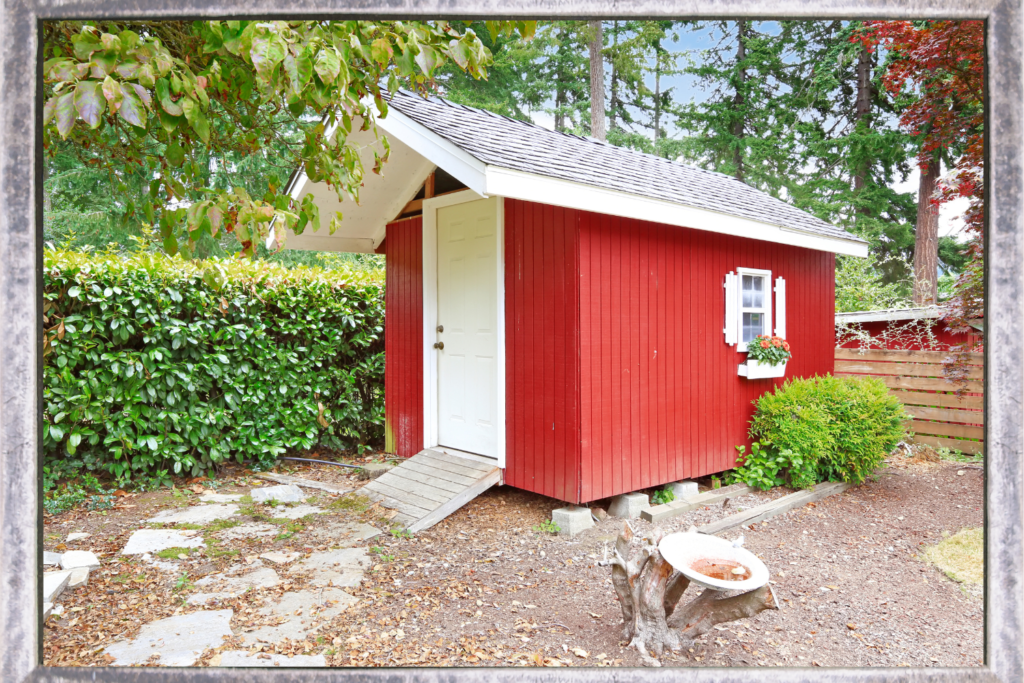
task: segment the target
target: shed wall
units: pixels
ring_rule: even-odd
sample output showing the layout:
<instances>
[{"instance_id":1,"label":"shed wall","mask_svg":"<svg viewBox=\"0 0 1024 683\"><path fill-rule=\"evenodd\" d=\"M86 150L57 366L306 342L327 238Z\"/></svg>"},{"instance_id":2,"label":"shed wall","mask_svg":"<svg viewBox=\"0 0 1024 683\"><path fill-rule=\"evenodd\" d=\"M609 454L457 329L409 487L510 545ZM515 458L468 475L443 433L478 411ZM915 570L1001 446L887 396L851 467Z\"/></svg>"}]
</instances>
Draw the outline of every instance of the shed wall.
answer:
<instances>
[{"instance_id":1,"label":"shed wall","mask_svg":"<svg viewBox=\"0 0 1024 683\"><path fill-rule=\"evenodd\" d=\"M423 292L422 233L422 217L392 222L386 228L385 253L386 265L385 316L385 421L386 452L408 457L417 454L423 447Z\"/></svg>"},{"instance_id":2,"label":"shed wall","mask_svg":"<svg viewBox=\"0 0 1024 683\"><path fill-rule=\"evenodd\" d=\"M795 354L787 368L786 378L831 373L834 366L834 254L801 248L585 212L579 212L580 338L580 502L585 502L664 483L726 470L734 465L737 445L748 444L747 427L753 412L752 400L785 380L748 380L737 375L737 366L747 355L724 343L724 275L741 267L767 269L786 280L787 336Z\"/></svg>"},{"instance_id":3,"label":"shed wall","mask_svg":"<svg viewBox=\"0 0 1024 683\"><path fill-rule=\"evenodd\" d=\"M974 345L980 342L979 335L972 330L966 333L954 332L940 319L926 319L917 321L906 320L896 321L872 321L852 324L876 340L869 348L900 350L948 350L964 344ZM851 340L838 345L843 348L862 348L860 340ZM934 344L928 339L925 332L929 330L934 339Z\"/></svg>"},{"instance_id":4,"label":"shed wall","mask_svg":"<svg viewBox=\"0 0 1024 683\"><path fill-rule=\"evenodd\" d=\"M506 365L506 461L505 484L567 501L579 500L579 366L578 211L506 198L504 223L505 255Z\"/></svg>"}]
</instances>

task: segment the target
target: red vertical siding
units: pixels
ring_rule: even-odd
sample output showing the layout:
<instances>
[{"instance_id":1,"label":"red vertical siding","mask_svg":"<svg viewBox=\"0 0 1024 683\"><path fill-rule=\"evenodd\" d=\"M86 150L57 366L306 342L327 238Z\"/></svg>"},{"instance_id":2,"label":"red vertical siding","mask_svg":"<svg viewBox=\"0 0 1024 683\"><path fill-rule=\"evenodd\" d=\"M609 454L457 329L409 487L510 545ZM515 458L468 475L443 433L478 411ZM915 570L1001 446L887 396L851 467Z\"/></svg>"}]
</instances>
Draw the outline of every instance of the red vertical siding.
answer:
<instances>
[{"instance_id":1,"label":"red vertical siding","mask_svg":"<svg viewBox=\"0 0 1024 683\"><path fill-rule=\"evenodd\" d=\"M506 408L506 484L571 502L580 500L580 472L579 319L580 313L578 211L505 199Z\"/></svg>"},{"instance_id":2,"label":"red vertical siding","mask_svg":"<svg viewBox=\"0 0 1024 683\"><path fill-rule=\"evenodd\" d=\"M407 458L423 449L423 315L422 266L422 219L418 217L390 223L386 228L385 355L385 395L386 451Z\"/></svg>"},{"instance_id":3,"label":"red vertical siding","mask_svg":"<svg viewBox=\"0 0 1024 683\"><path fill-rule=\"evenodd\" d=\"M767 269L787 282L787 336L795 353L787 368L787 378L832 373L834 341L834 256L829 253L579 211L579 376L580 435L579 503L724 470L734 465L737 445L746 444L748 423L753 411L752 400L784 380L748 380L737 375L737 366L746 356L723 342L724 274L739 267ZM568 500L563 487L541 490L530 484L530 472L510 484ZM534 212L533 205L507 201L507 214ZM559 316L550 293L540 297ZM537 405L540 398L529 391L522 398ZM510 415L518 397L510 390ZM510 442L523 437L509 429ZM534 231L541 228L540 221L529 222ZM565 396L576 387L562 387ZM531 345L540 338L528 335ZM510 386L517 381L510 372Z\"/></svg>"},{"instance_id":4,"label":"red vertical siding","mask_svg":"<svg viewBox=\"0 0 1024 683\"><path fill-rule=\"evenodd\" d=\"M858 323L857 327L877 340L869 348L920 350L928 347L934 350L948 350L963 344L974 344L980 341L977 334L973 330L966 333L953 332L940 318L915 322L910 320L888 321L875 321ZM924 335L917 332L930 328L934 341L934 346L930 345ZM847 348L861 348L860 342L847 342L841 345Z\"/></svg>"}]
</instances>

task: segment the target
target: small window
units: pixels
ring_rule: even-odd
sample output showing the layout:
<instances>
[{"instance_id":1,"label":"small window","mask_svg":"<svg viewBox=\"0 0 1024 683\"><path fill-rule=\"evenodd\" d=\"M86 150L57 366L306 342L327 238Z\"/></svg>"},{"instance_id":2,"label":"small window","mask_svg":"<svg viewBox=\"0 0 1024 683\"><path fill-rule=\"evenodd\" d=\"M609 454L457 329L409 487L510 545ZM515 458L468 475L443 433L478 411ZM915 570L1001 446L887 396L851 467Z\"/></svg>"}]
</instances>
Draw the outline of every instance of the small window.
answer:
<instances>
[{"instance_id":1,"label":"small window","mask_svg":"<svg viewBox=\"0 0 1024 683\"><path fill-rule=\"evenodd\" d=\"M771 312L769 288L770 274L760 274L746 273L740 272L740 317L741 343L745 344L751 341L756 337L770 332L770 326L768 322Z\"/></svg>"},{"instance_id":2,"label":"small window","mask_svg":"<svg viewBox=\"0 0 1024 683\"><path fill-rule=\"evenodd\" d=\"M729 273L726 277L725 287L726 295L726 316L725 329L726 343L731 345L735 344L740 352L747 352L747 343L760 335L778 334L783 325L780 318L773 333L772 329L773 315L772 271L752 269L738 268L735 274ZM776 281L775 298L779 316L784 315L784 284L781 277Z\"/></svg>"}]
</instances>

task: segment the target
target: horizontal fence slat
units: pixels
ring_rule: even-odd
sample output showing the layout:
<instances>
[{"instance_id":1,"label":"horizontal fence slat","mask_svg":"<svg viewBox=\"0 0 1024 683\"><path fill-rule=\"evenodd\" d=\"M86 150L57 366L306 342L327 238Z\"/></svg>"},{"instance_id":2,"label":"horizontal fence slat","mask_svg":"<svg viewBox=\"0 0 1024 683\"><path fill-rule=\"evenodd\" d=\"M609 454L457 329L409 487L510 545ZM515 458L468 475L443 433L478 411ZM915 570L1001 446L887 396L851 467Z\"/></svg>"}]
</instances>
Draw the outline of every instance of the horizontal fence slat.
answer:
<instances>
[{"instance_id":1,"label":"horizontal fence slat","mask_svg":"<svg viewBox=\"0 0 1024 683\"><path fill-rule=\"evenodd\" d=\"M906 405L932 406L965 409L982 409L984 405L984 396L966 395L959 397L954 394L927 392L919 392L895 390L889 392Z\"/></svg>"},{"instance_id":2,"label":"horizontal fence slat","mask_svg":"<svg viewBox=\"0 0 1024 683\"><path fill-rule=\"evenodd\" d=\"M911 363L943 363L945 359L953 355L950 351L941 351L897 350L882 350L874 349L863 351L856 349L836 348L835 360L872 361L885 361ZM966 360L969 365L982 365L984 357L983 353L967 353Z\"/></svg>"},{"instance_id":3,"label":"horizontal fence slat","mask_svg":"<svg viewBox=\"0 0 1024 683\"><path fill-rule=\"evenodd\" d=\"M915 406L904 406L907 413L913 417L919 419L971 424L984 424L984 415L983 411L973 411Z\"/></svg>"},{"instance_id":4,"label":"horizontal fence slat","mask_svg":"<svg viewBox=\"0 0 1024 683\"><path fill-rule=\"evenodd\" d=\"M892 389L902 389L922 391L956 391L960 386L943 379L899 376L877 375L876 378L882 381L888 387ZM983 393L983 381L968 380L965 387L965 391L973 393ZM857 373L849 373L836 371L834 376L863 377L867 375Z\"/></svg>"},{"instance_id":5,"label":"horizontal fence slat","mask_svg":"<svg viewBox=\"0 0 1024 683\"><path fill-rule=\"evenodd\" d=\"M887 375L918 377L929 377L944 378L944 366L939 364L932 364L852 361L836 360L835 365L835 371L845 373ZM966 366L966 378L979 380L983 379L983 368L976 366Z\"/></svg>"},{"instance_id":6,"label":"horizontal fence slat","mask_svg":"<svg viewBox=\"0 0 1024 683\"><path fill-rule=\"evenodd\" d=\"M984 446L983 442L973 441L968 441L942 437L921 435L914 438L914 441L935 447L944 447L959 450L965 453L977 454L983 452Z\"/></svg>"},{"instance_id":7,"label":"horizontal fence slat","mask_svg":"<svg viewBox=\"0 0 1024 683\"><path fill-rule=\"evenodd\" d=\"M906 423L909 429L915 433L915 436L922 435L945 436L949 437L984 440L984 428L982 427L940 422L931 422L916 420L911 420Z\"/></svg>"}]
</instances>

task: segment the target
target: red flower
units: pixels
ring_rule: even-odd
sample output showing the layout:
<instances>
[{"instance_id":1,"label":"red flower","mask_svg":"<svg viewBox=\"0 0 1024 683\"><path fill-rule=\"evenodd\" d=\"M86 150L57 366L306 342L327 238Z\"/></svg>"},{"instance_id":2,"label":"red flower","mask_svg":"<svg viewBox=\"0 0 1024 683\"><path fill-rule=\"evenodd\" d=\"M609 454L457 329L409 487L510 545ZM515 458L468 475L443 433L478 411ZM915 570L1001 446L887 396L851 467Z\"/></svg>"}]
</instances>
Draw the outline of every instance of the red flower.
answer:
<instances>
[{"instance_id":1,"label":"red flower","mask_svg":"<svg viewBox=\"0 0 1024 683\"><path fill-rule=\"evenodd\" d=\"M760 342L760 346L765 349L769 348L769 343L767 340L763 340Z\"/></svg>"},{"instance_id":2,"label":"red flower","mask_svg":"<svg viewBox=\"0 0 1024 683\"><path fill-rule=\"evenodd\" d=\"M775 337L772 342L772 345L776 347L780 347L782 345L778 337Z\"/></svg>"},{"instance_id":3,"label":"red flower","mask_svg":"<svg viewBox=\"0 0 1024 683\"><path fill-rule=\"evenodd\" d=\"M789 342L783 342L783 347L787 352L790 351L790 345L787 343Z\"/></svg>"}]
</instances>

